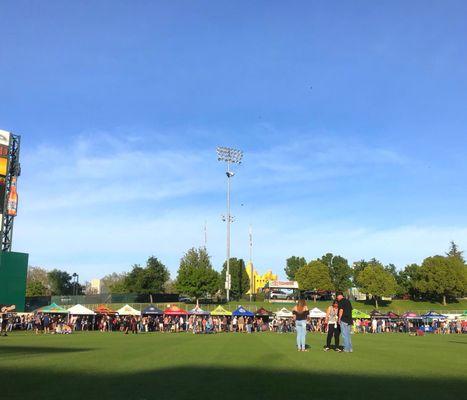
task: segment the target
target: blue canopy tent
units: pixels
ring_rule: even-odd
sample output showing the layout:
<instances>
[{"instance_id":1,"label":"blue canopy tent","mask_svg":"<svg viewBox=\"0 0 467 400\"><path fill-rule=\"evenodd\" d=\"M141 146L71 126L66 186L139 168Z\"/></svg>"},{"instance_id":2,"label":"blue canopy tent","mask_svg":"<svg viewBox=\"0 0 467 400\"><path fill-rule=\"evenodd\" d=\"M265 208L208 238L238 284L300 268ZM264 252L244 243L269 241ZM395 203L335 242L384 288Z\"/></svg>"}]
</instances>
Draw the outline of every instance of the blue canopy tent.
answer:
<instances>
[{"instance_id":1,"label":"blue canopy tent","mask_svg":"<svg viewBox=\"0 0 467 400\"><path fill-rule=\"evenodd\" d=\"M447 319L447 316L445 315L440 314L434 311L430 311L427 313L420 316L424 319L432 319L430 320L437 319Z\"/></svg>"},{"instance_id":2,"label":"blue canopy tent","mask_svg":"<svg viewBox=\"0 0 467 400\"><path fill-rule=\"evenodd\" d=\"M232 312L232 315L235 316L240 317L238 316L249 317L254 317L254 313L250 312L241 306L236 309L236 310Z\"/></svg>"},{"instance_id":3,"label":"blue canopy tent","mask_svg":"<svg viewBox=\"0 0 467 400\"><path fill-rule=\"evenodd\" d=\"M141 313L143 315L163 315L163 311L153 305L151 305L142 310Z\"/></svg>"}]
</instances>

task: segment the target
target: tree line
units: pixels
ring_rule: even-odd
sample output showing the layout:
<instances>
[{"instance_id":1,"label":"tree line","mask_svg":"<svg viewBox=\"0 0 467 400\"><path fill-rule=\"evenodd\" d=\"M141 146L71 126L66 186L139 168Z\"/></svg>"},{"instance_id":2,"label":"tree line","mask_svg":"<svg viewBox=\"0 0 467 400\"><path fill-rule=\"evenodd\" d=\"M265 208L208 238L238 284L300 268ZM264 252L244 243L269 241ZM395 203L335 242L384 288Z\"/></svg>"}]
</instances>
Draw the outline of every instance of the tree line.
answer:
<instances>
[{"instance_id":1,"label":"tree line","mask_svg":"<svg viewBox=\"0 0 467 400\"><path fill-rule=\"evenodd\" d=\"M443 256L437 255L426 258L420 265L416 264L407 265L404 269L397 271L395 265L391 264L385 266L375 258L368 261L362 260L354 263L351 267L347 260L341 256L328 253L318 259L307 262L304 257L294 256L287 259L285 270L287 277L292 280L297 280L302 290L321 291L345 291L353 287L358 288L360 292L373 297L377 308L379 299L386 296L395 296L417 300L439 300L445 305L448 300L453 300L467 293L467 268L463 254L455 243L451 242L449 250Z\"/></svg>"},{"instance_id":2,"label":"tree line","mask_svg":"<svg viewBox=\"0 0 467 400\"><path fill-rule=\"evenodd\" d=\"M385 265L374 258L368 261L361 260L350 265L347 259L339 255L328 253L317 259L307 262L304 257L292 256L287 259L284 271L289 279L298 281L300 289L316 292L321 291L345 291L353 287L357 288L363 293L372 296L377 307L378 300L386 296L399 296L416 300L427 299L441 300L444 305L448 301L465 294L467 286L467 267L462 253L452 241L449 250L444 256L438 255L426 258L421 264L410 264L398 272L393 264ZM226 271L226 263L223 264L221 272L215 271L206 248L190 248L181 258L176 278L172 280L166 266L157 258L153 256L149 257L144 266L134 264L129 272L108 274L101 279L101 293L136 293L140 294L163 293L179 293L194 299L206 297L225 296L224 286ZM44 268L30 267L28 272L27 289L27 296L87 294L93 294L89 282L84 285L76 285L68 272L57 269L47 272ZM230 258L231 297L238 300L248 291L250 284L243 259Z\"/></svg>"},{"instance_id":3,"label":"tree line","mask_svg":"<svg viewBox=\"0 0 467 400\"><path fill-rule=\"evenodd\" d=\"M163 293L179 293L194 299L217 296L221 297L225 295L224 285L226 273L226 265L225 261L220 273L213 268L210 257L205 248L192 248L187 251L181 259L176 279L171 280L169 270L159 259L153 256L149 257L145 265L134 264L129 272L118 273L114 272L105 276L101 280L101 293L123 294L128 293L146 294ZM76 285L72 280L72 275L63 270L55 269L49 272L40 267L30 267L28 271L26 296L31 296L87 294L95 294L89 282L82 285ZM250 283L245 267L244 259L230 258L231 294L233 299L238 299L248 291Z\"/></svg>"}]
</instances>

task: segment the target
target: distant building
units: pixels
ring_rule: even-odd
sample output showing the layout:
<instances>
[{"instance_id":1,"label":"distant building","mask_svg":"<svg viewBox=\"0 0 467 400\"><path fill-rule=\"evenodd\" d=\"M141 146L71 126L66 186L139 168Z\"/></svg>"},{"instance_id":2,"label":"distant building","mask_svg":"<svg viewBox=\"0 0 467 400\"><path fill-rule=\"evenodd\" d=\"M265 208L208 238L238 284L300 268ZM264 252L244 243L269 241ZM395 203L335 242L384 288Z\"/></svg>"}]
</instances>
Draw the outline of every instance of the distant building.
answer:
<instances>
[{"instance_id":1,"label":"distant building","mask_svg":"<svg viewBox=\"0 0 467 400\"><path fill-rule=\"evenodd\" d=\"M268 270L264 275L259 275L257 271L253 266L253 294L256 294L262 290L266 284L270 281L276 280L278 279L277 274L272 274L272 270ZM246 266L246 271L251 282L252 281L251 274L252 264L249 262ZM246 293L250 295L250 290Z\"/></svg>"},{"instance_id":2,"label":"distant building","mask_svg":"<svg viewBox=\"0 0 467 400\"><path fill-rule=\"evenodd\" d=\"M92 279L90 283L91 285L91 292L94 294L101 294L102 292L102 288L101 279L95 278L96 279Z\"/></svg>"}]
</instances>

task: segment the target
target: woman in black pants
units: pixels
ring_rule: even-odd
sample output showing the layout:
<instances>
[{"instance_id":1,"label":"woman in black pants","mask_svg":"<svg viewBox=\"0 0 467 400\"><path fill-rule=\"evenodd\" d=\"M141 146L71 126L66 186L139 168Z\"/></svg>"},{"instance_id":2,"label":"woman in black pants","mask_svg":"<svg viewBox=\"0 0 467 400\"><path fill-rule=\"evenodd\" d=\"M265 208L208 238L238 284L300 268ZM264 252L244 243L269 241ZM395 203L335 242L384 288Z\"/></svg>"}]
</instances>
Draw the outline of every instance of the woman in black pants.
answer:
<instances>
[{"instance_id":1,"label":"woman in black pants","mask_svg":"<svg viewBox=\"0 0 467 400\"><path fill-rule=\"evenodd\" d=\"M339 344L340 328L338 322L338 303L335 299L331 306L328 307L326 314L326 323L328 327L327 339L326 344L324 351L328 351L331 347L332 338L334 335L335 345L335 350L339 352L343 351L339 348Z\"/></svg>"}]
</instances>

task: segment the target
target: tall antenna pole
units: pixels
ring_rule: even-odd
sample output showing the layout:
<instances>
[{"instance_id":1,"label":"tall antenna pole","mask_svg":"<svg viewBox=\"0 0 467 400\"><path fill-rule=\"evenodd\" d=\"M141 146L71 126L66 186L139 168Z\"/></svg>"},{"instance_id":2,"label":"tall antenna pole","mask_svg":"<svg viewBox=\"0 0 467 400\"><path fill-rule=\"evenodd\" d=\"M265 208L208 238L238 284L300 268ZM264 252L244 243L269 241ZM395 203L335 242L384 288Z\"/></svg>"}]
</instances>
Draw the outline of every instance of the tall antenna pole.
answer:
<instances>
[{"instance_id":1,"label":"tall antenna pole","mask_svg":"<svg viewBox=\"0 0 467 400\"><path fill-rule=\"evenodd\" d=\"M206 251L207 248L207 222L205 219L204 228L204 247Z\"/></svg>"}]
</instances>

